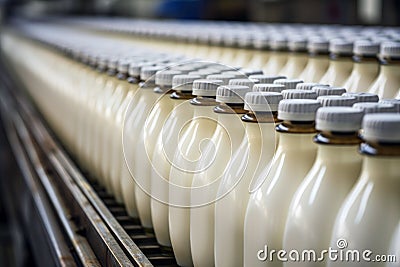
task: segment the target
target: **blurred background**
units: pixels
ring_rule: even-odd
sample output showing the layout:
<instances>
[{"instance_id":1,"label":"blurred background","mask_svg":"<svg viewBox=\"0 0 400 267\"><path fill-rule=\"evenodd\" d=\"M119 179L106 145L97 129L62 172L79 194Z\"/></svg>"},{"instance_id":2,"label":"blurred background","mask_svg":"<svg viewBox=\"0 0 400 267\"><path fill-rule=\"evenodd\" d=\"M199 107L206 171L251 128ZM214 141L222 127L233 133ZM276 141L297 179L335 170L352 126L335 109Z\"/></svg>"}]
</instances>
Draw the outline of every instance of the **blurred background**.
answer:
<instances>
[{"instance_id":1,"label":"blurred background","mask_svg":"<svg viewBox=\"0 0 400 267\"><path fill-rule=\"evenodd\" d=\"M34 17L44 15L70 14L83 15L103 15L148 18L231 20L292 23L308 23L351 24L391 26L400 25L400 1L396 0L39 0L0 0L1 9L3 17L15 14Z\"/></svg>"}]
</instances>

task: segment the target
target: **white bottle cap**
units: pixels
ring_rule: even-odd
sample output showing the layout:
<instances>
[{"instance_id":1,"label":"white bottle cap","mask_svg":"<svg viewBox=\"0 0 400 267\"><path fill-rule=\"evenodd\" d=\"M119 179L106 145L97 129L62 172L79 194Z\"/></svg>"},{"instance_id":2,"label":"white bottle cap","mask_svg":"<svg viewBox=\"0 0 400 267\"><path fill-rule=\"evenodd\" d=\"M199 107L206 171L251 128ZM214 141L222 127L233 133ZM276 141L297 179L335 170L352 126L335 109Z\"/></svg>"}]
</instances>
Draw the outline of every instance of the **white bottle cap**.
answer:
<instances>
[{"instance_id":1,"label":"white bottle cap","mask_svg":"<svg viewBox=\"0 0 400 267\"><path fill-rule=\"evenodd\" d=\"M223 85L228 85L229 81L230 80L235 78L235 76L234 75L224 74L212 74L214 75L209 75L205 78L207 79L216 80L221 80L223 81Z\"/></svg>"},{"instance_id":2,"label":"white bottle cap","mask_svg":"<svg viewBox=\"0 0 400 267\"><path fill-rule=\"evenodd\" d=\"M357 41L354 43L353 52L355 55L368 56L376 56L379 52L380 47L378 43L374 43L369 41L363 40L359 41Z\"/></svg>"},{"instance_id":3,"label":"white bottle cap","mask_svg":"<svg viewBox=\"0 0 400 267\"><path fill-rule=\"evenodd\" d=\"M352 55L353 47L353 43L349 41L342 39L334 39L330 41L329 50L331 53L340 54L345 54Z\"/></svg>"},{"instance_id":4,"label":"white bottle cap","mask_svg":"<svg viewBox=\"0 0 400 267\"><path fill-rule=\"evenodd\" d=\"M379 114L369 114L365 115L363 121L362 125L363 131L363 138L367 141L372 141L398 143L400 143L400 114L394 113L381 113L383 114L377 113Z\"/></svg>"},{"instance_id":5,"label":"white bottle cap","mask_svg":"<svg viewBox=\"0 0 400 267\"><path fill-rule=\"evenodd\" d=\"M285 100L286 99L317 99L317 94L314 92L310 90L291 89L286 89L281 92Z\"/></svg>"},{"instance_id":6,"label":"white bottle cap","mask_svg":"<svg viewBox=\"0 0 400 267\"><path fill-rule=\"evenodd\" d=\"M250 92L245 95L245 104L244 109L251 111L258 112L262 112L277 111L278 109L279 102L283 99L282 95L280 93L268 92Z\"/></svg>"},{"instance_id":7,"label":"white bottle cap","mask_svg":"<svg viewBox=\"0 0 400 267\"><path fill-rule=\"evenodd\" d=\"M359 102L378 102L379 100L379 96L375 94L371 93L357 92L348 92L341 95L344 96L355 97L358 103Z\"/></svg>"},{"instance_id":8,"label":"white bottle cap","mask_svg":"<svg viewBox=\"0 0 400 267\"><path fill-rule=\"evenodd\" d=\"M263 73L263 71L259 69L252 69L244 68L240 68L238 71L243 74L247 76L256 75L262 75Z\"/></svg>"},{"instance_id":9,"label":"white bottle cap","mask_svg":"<svg viewBox=\"0 0 400 267\"><path fill-rule=\"evenodd\" d=\"M222 80L200 79L194 81L193 82L193 90L192 94L194 95L201 96L216 96L216 92L218 87L224 84Z\"/></svg>"},{"instance_id":10,"label":"white bottle cap","mask_svg":"<svg viewBox=\"0 0 400 267\"><path fill-rule=\"evenodd\" d=\"M297 121L315 121L315 116L317 109L321 107L321 105L317 100L305 99L285 99L280 101L278 109L278 119L282 120Z\"/></svg>"},{"instance_id":11,"label":"white bottle cap","mask_svg":"<svg viewBox=\"0 0 400 267\"><path fill-rule=\"evenodd\" d=\"M155 82L156 73L164 68L163 66L145 66L147 67L142 67L140 73L140 79L144 81L148 81L147 80Z\"/></svg>"},{"instance_id":12,"label":"white bottle cap","mask_svg":"<svg viewBox=\"0 0 400 267\"><path fill-rule=\"evenodd\" d=\"M361 128L361 124L364 113L362 111L349 107L323 107L318 110L316 116L316 129L322 131L350 132L356 132Z\"/></svg>"},{"instance_id":13,"label":"white bottle cap","mask_svg":"<svg viewBox=\"0 0 400 267\"><path fill-rule=\"evenodd\" d=\"M217 102L230 103L234 104L235 103L244 103L245 94L249 92L250 92L250 88L248 86L236 85L225 85L223 86L219 86L217 89L216 100Z\"/></svg>"},{"instance_id":14,"label":"white bottle cap","mask_svg":"<svg viewBox=\"0 0 400 267\"><path fill-rule=\"evenodd\" d=\"M286 79L286 77L281 75L269 75L260 74L256 75L251 75L250 74L249 79L254 79L259 81L259 83L264 84L270 84L274 82L275 80L282 79Z\"/></svg>"},{"instance_id":15,"label":"white bottle cap","mask_svg":"<svg viewBox=\"0 0 400 267\"><path fill-rule=\"evenodd\" d=\"M176 75L173 77L172 84L173 89L181 91L192 91L193 87L193 81L200 79L201 77L197 75L181 74L180 75Z\"/></svg>"},{"instance_id":16,"label":"white bottle cap","mask_svg":"<svg viewBox=\"0 0 400 267\"><path fill-rule=\"evenodd\" d=\"M204 79L210 74L205 74L198 71L191 71L193 72L189 72L188 75L194 75L199 76L202 78L200 79Z\"/></svg>"},{"instance_id":17,"label":"white bottle cap","mask_svg":"<svg viewBox=\"0 0 400 267\"><path fill-rule=\"evenodd\" d=\"M330 87L327 85L316 83L300 83L296 85L296 89L305 90L312 90L314 87L319 86L323 86Z\"/></svg>"},{"instance_id":18,"label":"white bottle cap","mask_svg":"<svg viewBox=\"0 0 400 267\"><path fill-rule=\"evenodd\" d=\"M125 74L129 73L128 72L129 65L129 61L127 60L120 60L118 63L118 69L117 67L118 72Z\"/></svg>"},{"instance_id":19,"label":"white bottle cap","mask_svg":"<svg viewBox=\"0 0 400 267\"><path fill-rule=\"evenodd\" d=\"M223 74L234 76L236 78L247 78L244 74L236 70L233 70L229 71L224 71L220 73Z\"/></svg>"},{"instance_id":20,"label":"white bottle cap","mask_svg":"<svg viewBox=\"0 0 400 267\"><path fill-rule=\"evenodd\" d=\"M269 38L267 36L263 35L256 35L253 41L253 46L257 49L265 49L269 47Z\"/></svg>"},{"instance_id":21,"label":"white bottle cap","mask_svg":"<svg viewBox=\"0 0 400 267\"><path fill-rule=\"evenodd\" d=\"M342 87L336 87L320 86L316 86L312 88L312 91L316 92L318 96L336 95L340 95L339 96L345 93L346 93L346 89Z\"/></svg>"},{"instance_id":22,"label":"white bottle cap","mask_svg":"<svg viewBox=\"0 0 400 267\"><path fill-rule=\"evenodd\" d=\"M381 44L380 53L381 56L384 57L400 57L400 42L385 42Z\"/></svg>"},{"instance_id":23,"label":"white bottle cap","mask_svg":"<svg viewBox=\"0 0 400 267\"><path fill-rule=\"evenodd\" d=\"M144 62L139 62L137 63L130 63L129 66L128 72L130 76L135 77L141 75L141 70L143 67L152 66L153 64L154 63Z\"/></svg>"},{"instance_id":24,"label":"white bottle cap","mask_svg":"<svg viewBox=\"0 0 400 267\"><path fill-rule=\"evenodd\" d=\"M344 106L351 107L354 103L358 102L357 101L355 97L351 97L332 95L328 95L326 96L320 96L316 99L321 103L322 106L341 106L346 107Z\"/></svg>"},{"instance_id":25,"label":"white bottle cap","mask_svg":"<svg viewBox=\"0 0 400 267\"><path fill-rule=\"evenodd\" d=\"M185 64L174 66L169 67L169 70L179 71L183 74L186 74L193 71L196 71L198 68L189 63L185 63Z\"/></svg>"},{"instance_id":26,"label":"white bottle cap","mask_svg":"<svg viewBox=\"0 0 400 267\"><path fill-rule=\"evenodd\" d=\"M289 37L288 43L288 47L290 51L297 52L307 51L307 41L306 39L302 37L297 36L292 38Z\"/></svg>"},{"instance_id":27,"label":"white bottle cap","mask_svg":"<svg viewBox=\"0 0 400 267\"><path fill-rule=\"evenodd\" d=\"M229 81L228 85L242 85L247 86L251 88L253 87L256 82L258 82L258 80L244 79L233 79L229 80Z\"/></svg>"},{"instance_id":28,"label":"white bottle cap","mask_svg":"<svg viewBox=\"0 0 400 267\"><path fill-rule=\"evenodd\" d=\"M396 112L395 106L391 104L378 103L374 102L359 102L361 103L357 103L353 104L353 108L355 108L361 110L366 114L373 113L392 113Z\"/></svg>"},{"instance_id":29,"label":"white bottle cap","mask_svg":"<svg viewBox=\"0 0 400 267\"><path fill-rule=\"evenodd\" d=\"M174 76L182 73L181 71L171 70L160 70L162 71L157 71L155 81L156 84L162 86L172 86L172 81Z\"/></svg>"},{"instance_id":30,"label":"white bottle cap","mask_svg":"<svg viewBox=\"0 0 400 267\"><path fill-rule=\"evenodd\" d=\"M263 84L255 84L252 89L253 92L279 92L277 93L283 92L281 91L285 89L285 86L281 84L278 84L267 83Z\"/></svg>"},{"instance_id":31,"label":"white bottle cap","mask_svg":"<svg viewBox=\"0 0 400 267\"><path fill-rule=\"evenodd\" d=\"M303 80L299 79L279 79L274 81L275 84L281 84L285 86L285 89L295 89L298 83L303 83Z\"/></svg>"},{"instance_id":32,"label":"white bottle cap","mask_svg":"<svg viewBox=\"0 0 400 267\"><path fill-rule=\"evenodd\" d=\"M383 99L379 102L382 103L390 104L394 105L394 106L396 110L396 112L399 112L400 114L400 99Z\"/></svg>"},{"instance_id":33,"label":"white bottle cap","mask_svg":"<svg viewBox=\"0 0 400 267\"><path fill-rule=\"evenodd\" d=\"M107 62L107 68L111 70L116 70L118 65L118 58L116 57L110 57Z\"/></svg>"},{"instance_id":34,"label":"white bottle cap","mask_svg":"<svg viewBox=\"0 0 400 267\"><path fill-rule=\"evenodd\" d=\"M271 50L283 50L287 49L287 42L286 38L285 38L281 36L273 36L269 41L269 46Z\"/></svg>"},{"instance_id":35,"label":"white bottle cap","mask_svg":"<svg viewBox=\"0 0 400 267\"><path fill-rule=\"evenodd\" d=\"M329 50L329 43L325 38L319 37L314 37L309 40L307 46L308 52L313 53L327 53Z\"/></svg>"}]
</instances>

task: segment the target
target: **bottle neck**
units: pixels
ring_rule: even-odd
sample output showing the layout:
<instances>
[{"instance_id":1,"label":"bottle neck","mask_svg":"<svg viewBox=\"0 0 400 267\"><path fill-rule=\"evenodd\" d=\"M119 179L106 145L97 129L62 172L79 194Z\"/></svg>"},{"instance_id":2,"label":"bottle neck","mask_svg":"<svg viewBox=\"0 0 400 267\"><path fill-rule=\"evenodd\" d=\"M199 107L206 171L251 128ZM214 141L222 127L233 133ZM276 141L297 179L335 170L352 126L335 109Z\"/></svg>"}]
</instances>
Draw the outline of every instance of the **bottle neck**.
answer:
<instances>
[{"instance_id":1,"label":"bottle neck","mask_svg":"<svg viewBox=\"0 0 400 267\"><path fill-rule=\"evenodd\" d=\"M315 126L315 122L313 121L297 122L299 121L284 121L276 127L275 130L279 136L279 140L278 147L286 151L293 150L297 153L301 153L301 151L306 151L315 150L316 146L313 142L313 137L316 133Z\"/></svg>"},{"instance_id":2,"label":"bottle neck","mask_svg":"<svg viewBox=\"0 0 400 267\"><path fill-rule=\"evenodd\" d=\"M215 96L198 96L194 98L189 102L193 105L198 106L214 106L218 104L215 99Z\"/></svg>"},{"instance_id":3,"label":"bottle neck","mask_svg":"<svg viewBox=\"0 0 400 267\"><path fill-rule=\"evenodd\" d=\"M330 60L335 61L352 61L352 54L345 54L335 53L331 53L329 56Z\"/></svg>"},{"instance_id":4,"label":"bottle neck","mask_svg":"<svg viewBox=\"0 0 400 267\"><path fill-rule=\"evenodd\" d=\"M296 134L302 134L300 133L311 134L316 133L315 125L315 121L284 121L277 126L276 127L276 131L281 133Z\"/></svg>"},{"instance_id":5,"label":"bottle neck","mask_svg":"<svg viewBox=\"0 0 400 267\"><path fill-rule=\"evenodd\" d=\"M192 91L175 91L175 90L171 93L170 97L171 99L176 100L186 100L193 99L194 95L192 95Z\"/></svg>"},{"instance_id":6,"label":"bottle neck","mask_svg":"<svg viewBox=\"0 0 400 267\"><path fill-rule=\"evenodd\" d=\"M363 73L364 72L370 73L374 75L376 75L379 70L379 63L376 58L375 60L368 61L364 61L358 62L354 61L353 68L354 71L357 72Z\"/></svg>"},{"instance_id":7,"label":"bottle neck","mask_svg":"<svg viewBox=\"0 0 400 267\"><path fill-rule=\"evenodd\" d=\"M375 157L381 157L379 156L388 157L400 157L400 143L389 143L369 142L365 142L360 144L360 153L364 155Z\"/></svg>"},{"instance_id":8,"label":"bottle neck","mask_svg":"<svg viewBox=\"0 0 400 267\"><path fill-rule=\"evenodd\" d=\"M380 69L382 74L386 76L393 76L397 79L399 75L400 71L400 64L381 64L381 68Z\"/></svg>"},{"instance_id":9,"label":"bottle neck","mask_svg":"<svg viewBox=\"0 0 400 267\"><path fill-rule=\"evenodd\" d=\"M378 64L379 62L378 58L375 56L366 56L358 55L354 55L352 58L355 63L369 63Z\"/></svg>"},{"instance_id":10,"label":"bottle neck","mask_svg":"<svg viewBox=\"0 0 400 267\"><path fill-rule=\"evenodd\" d=\"M249 112L245 114L241 117L242 121L248 123L277 123L281 121L277 119L278 112L276 111L272 111L274 112Z\"/></svg>"},{"instance_id":11,"label":"bottle neck","mask_svg":"<svg viewBox=\"0 0 400 267\"><path fill-rule=\"evenodd\" d=\"M215 113L224 114L246 114L247 112L248 111L244 109L244 104L242 103L221 103L216 106L215 105L214 111Z\"/></svg>"},{"instance_id":12,"label":"bottle neck","mask_svg":"<svg viewBox=\"0 0 400 267\"><path fill-rule=\"evenodd\" d=\"M139 87L143 89L155 88L155 86L156 86L154 81L144 81L142 79L139 83Z\"/></svg>"},{"instance_id":13,"label":"bottle neck","mask_svg":"<svg viewBox=\"0 0 400 267\"><path fill-rule=\"evenodd\" d=\"M330 145L343 146L358 146L361 142L361 140L357 132L341 132L323 131L319 133L314 137L314 142L320 145L325 145L332 146Z\"/></svg>"}]
</instances>

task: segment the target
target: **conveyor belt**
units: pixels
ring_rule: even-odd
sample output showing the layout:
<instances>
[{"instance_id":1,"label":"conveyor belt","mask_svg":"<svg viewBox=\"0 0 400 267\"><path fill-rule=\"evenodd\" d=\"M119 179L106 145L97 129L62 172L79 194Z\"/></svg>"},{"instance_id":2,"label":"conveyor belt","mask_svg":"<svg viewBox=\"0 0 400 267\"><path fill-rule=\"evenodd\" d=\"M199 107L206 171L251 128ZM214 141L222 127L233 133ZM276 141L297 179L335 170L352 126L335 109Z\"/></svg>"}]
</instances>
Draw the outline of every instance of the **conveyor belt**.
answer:
<instances>
[{"instance_id":1,"label":"conveyor belt","mask_svg":"<svg viewBox=\"0 0 400 267\"><path fill-rule=\"evenodd\" d=\"M50 207L44 207L40 214L44 223L42 225L47 231L55 252L59 253L55 258L61 266L177 266L173 253L160 247L157 243L153 234L145 232L138 221L128 216L123 206L119 204L98 185L90 182L90 174L83 175L58 143L33 106L11 78L10 72L2 66L1 74L0 104L2 117L9 141L13 149L14 154L25 177L29 178L33 184L29 189L33 195L37 194L37 198L48 198ZM53 224L46 223L49 219L43 217L52 215L50 209L54 212ZM57 238L67 240L61 243ZM64 245L61 249L55 244ZM39 205L40 201L34 204Z\"/></svg>"}]
</instances>

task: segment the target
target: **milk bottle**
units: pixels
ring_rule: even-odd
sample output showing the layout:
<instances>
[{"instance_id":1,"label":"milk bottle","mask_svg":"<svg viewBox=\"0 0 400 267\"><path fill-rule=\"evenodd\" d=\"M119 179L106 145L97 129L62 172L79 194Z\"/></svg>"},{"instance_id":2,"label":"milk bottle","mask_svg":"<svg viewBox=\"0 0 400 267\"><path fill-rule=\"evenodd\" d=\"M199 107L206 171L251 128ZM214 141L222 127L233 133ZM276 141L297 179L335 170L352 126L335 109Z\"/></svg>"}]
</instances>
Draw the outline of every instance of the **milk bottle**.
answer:
<instances>
[{"instance_id":1,"label":"milk bottle","mask_svg":"<svg viewBox=\"0 0 400 267\"><path fill-rule=\"evenodd\" d=\"M361 127L363 112L349 107L324 107L317 110L316 121L316 129L321 131L314 140L318 147L316 159L313 166L306 176L294 195L288 212L283 241L283 248L288 251L293 250L302 251L306 249L313 249L318 255L329 246L334 220L341 205L354 184L360 173L362 160L358 152L358 147L361 142L358 136L358 132ZM297 262L289 261L283 266L325 266L325 261L316 262L304 261Z\"/></svg>"},{"instance_id":2,"label":"milk bottle","mask_svg":"<svg viewBox=\"0 0 400 267\"><path fill-rule=\"evenodd\" d=\"M281 70L280 73L287 76L289 78L296 78L300 76L306 65L308 60L307 47L307 42L305 38L298 36L293 37L289 37L288 42L288 46L290 53L288 57L288 60L285 65Z\"/></svg>"},{"instance_id":3,"label":"milk bottle","mask_svg":"<svg viewBox=\"0 0 400 267\"><path fill-rule=\"evenodd\" d=\"M203 155L197 166L197 172L193 178L191 196L190 221L190 239L193 263L197 266L214 266L214 202L217 196L217 191L220 180L226 170L223 166L227 166L233 155L239 146L244 134L244 126L238 115L246 113L244 109L244 97L246 93L250 91L249 87L237 85L218 86L216 100L221 103L215 107L214 112L217 113L217 125L214 134L204 150Z\"/></svg>"},{"instance_id":4,"label":"milk bottle","mask_svg":"<svg viewBox=\"0 0 400 267\"><path fill-rule=\"evenodd\" d=\"M150 191L151 193L151 215L154 230L158 243L164 246L171 246L169 234L168 211L168 201L169 176L171 165L179 139L179 135L183 134L184 126L193 116L194 106L190 104L189 100L193 98L192 93L192 85L193 81L200 78L198 75L174 75L172 82L173 91L170 96L170 101L173 106L169 114L166 114L165 122L161 126L153 151L151 161Z\"/></svg>"},{"instance_id":5,"label":"milk bottle","mask_svg":"<svg viewBox=\"0 0 400 267\"><path fill-rule=\"evenodd\" d=\"M138 215L135 193L136 192L135 185L136 187L135 177L133 177L134 153L138 140L138 136L146 120L148 114L159 97L159 95L154 93L153 90L155 86L155 76L156 72L163 69L163 67L155 66L150 67L142 67L140 75L140 87L136 92L127 109L125 117L125 121L122 138L124 159L121 163L121 184L123 201L125 205L128 215L137 219Z\"/></svg>"},{"instance_id":6,"label":"milk bottle","mask_svg":"<svg viewBox=\"0 0 400 267\"><path fill-rule=\"evenodd\" d=\"M205 80L195 80L193 83L193 95L198 96L191 100L191 105L195 106L192 120L188 122L187 126L179 141L172 164L170 172L169 201L170 205L169 210L169 226L171 242L177 263L181 266L189 266L193 265L190 245L190 193L193 177L195 173L197 163L201 158L201 153L204 148L205 142L212 137L216 126L216 113L213 112L213 107L217 104L215 98L217 87L223 84L223 80L215 80L207 79Z\"/></svg>"},{"instance_id":7,"label":"milk bottle","mask_svg":"<svg viewBox=\"0 0 400 267\"><path fill-rule=\"evenodd\" d=\"M302 99L289 99L280 101L278 112L278 118L284 121L275 128L279 137L279 144L275 155L270 165L264 169L256 182L251 188L252 192L249 200L245 217L244 228L244 266L282 266L282 262L272 261L270 259L262 260L266 256L265 245L269 250L273 249L278 250L282 248L283 231L287 213L291 199L294 193L314 162L316 154L316 146L312 141L316 131L314 124L316 110L321 106L317 100Z\"/></svg>"},{"instance_id":8,"label":"milk bottle","mask_svg":"<svg viewBox=\"0 0 400 267\"><path fill-rule=\"evenodd\" d=\"M309 54L309 58L306 66L303 71L299 76L306 82L319 82L326 71L329 65L329 56L328 58L329 42L321 37L313 37L308 42L307 47Z\"/></svg>"},{"instance_id":9,"label":"milk bottle","mask_svg":"<svg viewBox=\"0 0 400 267\"><path fill-rule=\"evenodd\" d=\"M267 63L262 67L263 72L268 75L271 75L280 74L282 69L285 65L288 59L287 44L287 40L284 38L279 36L275 36L270 38L269 45L271 51L269 55L269 59ZM287 75L285 74L283 73L283 75Z\"/></svg>"},{"instance_id":10,"label":"milk bottle","mask_svg":"<svg viewBox=\"0 0 400 267\"><path fill-rule=\"evenodd\" d=\"M321 79L320 83L333 85L336 86L343 86L346 81L350 75L353 67L352 57L353 43L349 41L342 39L334 39L330 41L329 52L330 50L330 61L329 66L327 71Z\"/></svg>"},{"instance_id":11,"label":"milk bottle","mask_svg":"<svg viewBox=\"0 0 400 267\"><path fill-rule=\"evenodd\" d=\"M136 145L133 149L133 154L130 168L136 184L135 189L135 200L139 216L142 226L146 229L152 228L151 207L150 187L151 167L151 161L154 148L158 135L168 115L173 108L173 103L169 96L168 92L171 92L172 84L172 80L175 75L181 74L181 71L169 70L161 70L156 73L155 80L156 87L154 89L154 93L156 96L155 102L151 103L147 112L142 114L143 118L140 120L141 124L137 126L139 130L136 134Z\"/></svg>"},{"instance_id":12,"label":"milk bottle","mask_svg":"<svg viewBox=\"0 0 400 267\"><path fill-rule=\"evenodd\" d=\"M353 53L353 69L349 77L343 86L349 90L349 92L366 92L378 75L379 71L379 63L377 57L379 50L379 44L368 41L362 40L354 42Z\"/></svg>"},{"instance_id":13,"label":"milk bottle","mask_svg":"<svg viewBox=\"0 0 400 267\"><path fill-rule=\"evenodd\" d=\"M246 132L240 145L229 164L226 172L221 181L217 195L219 199L215 204L215 262L216 266L242 266L243 262L243 228L244 220L249 194L248 190L251 180L269 163L273 156L275 151L275 122L277 122L277 110L279 102L282 100L282 95L278 93L264 92L252 92L246 94L245 101L245 108L250 112L242 117L245 125Z\"/></svg>"},{"instance_id":14,"label":"milk bottle","mask_svg":"<svg viewBox=\"0 0 400 267\"><path fill-rule=\"evenodd\" d=\"M400 91L400 75L398 75L400 70L400 65L399 61L400 55L400 43L389 42L381 44L380 55L381 59L380 67L380 71L378 76L374 82L368 90L368 92L378 94L380 98L393 98L397 97Z\"/></svg>"},{"instance_id":15,"label":"milk bottle","mask_svg":"<svg viewBox=\"0 0 400 267\"><path fill-rule=\"evenodd\" d=\"M368 114L364 116L362 128L364 143L360 146L360 151L363 158L363 163L361 173L355 185L344 201L336 218L330 243L331 247L346 251L350 249L354 249L362 252L367 249L372 252L371 258L378 254L387 254L393 234L400 219L400 196L399 191L400 181L399 176L400 164L400 115L393 113L385 113L383 114ZM327 266L382 266L381 262L366 262L362 258L360 262L345 262L339 261L333 262L329 261Z\"/></svg>"},{"instance_id":16,"label":"milk bottle","mask_svg":"<svg viewBox=\"0 0 400 267\"><path fill-rule=\"evenodd\" d=\"M269 38L261 34L258 34L254 36L253 45L255 49L253 52L253 56L248 65L249 68L261 68L266 65L269 59L269 57L271 53L269 49Z\"/></svg>"}]
</instances>

